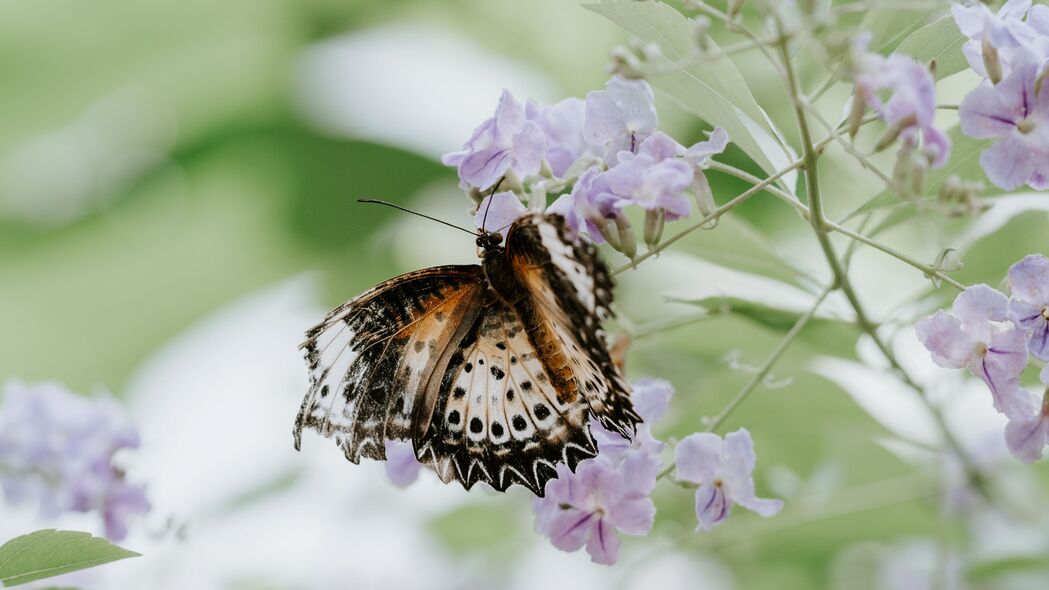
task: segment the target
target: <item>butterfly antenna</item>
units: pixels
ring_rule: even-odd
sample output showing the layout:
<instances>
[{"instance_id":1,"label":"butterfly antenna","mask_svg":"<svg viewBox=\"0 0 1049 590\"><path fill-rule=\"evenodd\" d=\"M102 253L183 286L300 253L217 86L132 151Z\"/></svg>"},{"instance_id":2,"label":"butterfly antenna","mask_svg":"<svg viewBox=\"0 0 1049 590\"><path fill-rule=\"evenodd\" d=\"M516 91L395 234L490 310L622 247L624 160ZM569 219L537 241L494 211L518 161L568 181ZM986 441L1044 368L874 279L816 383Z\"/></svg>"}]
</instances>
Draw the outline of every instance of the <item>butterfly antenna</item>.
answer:
<instances>
[{"instance_id":1,"label":"butterfly antenna","mask_svg":"<svg viewBox=\"0 0 1049 590\"><path fill-rule=\"evenodd\" d=\"M502 177L493 187L487 198L488 199L488 203L486 207L484 215L482 219L481 230L483 232L487 232L486 227L487 216L491 206L494 195L499 185L502 181Z\"/></svg>"},{"instance_id":2,"label":"butterfly antenna","mask_svg":"<svg viewBox=\"0 0 1049 590\"><path fill-rule=\"evenodd\" d=\"M357 199L357 202L362 203L371 203L384 205L433 221L440 223L447 226L455 228L475 236L480 236L481 234L475 232L457 225L414 211L389 202L375 199Z\"/></svg>"}]
</instances>

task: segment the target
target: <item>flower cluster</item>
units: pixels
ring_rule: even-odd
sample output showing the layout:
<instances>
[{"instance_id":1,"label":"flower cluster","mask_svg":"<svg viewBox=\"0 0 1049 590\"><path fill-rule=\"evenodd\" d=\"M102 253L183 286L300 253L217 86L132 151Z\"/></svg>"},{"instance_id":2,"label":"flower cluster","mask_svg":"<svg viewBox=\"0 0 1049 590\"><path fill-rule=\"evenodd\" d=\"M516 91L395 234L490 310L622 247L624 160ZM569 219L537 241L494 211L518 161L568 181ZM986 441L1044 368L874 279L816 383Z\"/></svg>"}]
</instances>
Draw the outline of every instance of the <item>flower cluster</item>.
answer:
<instances>
[{"instance_id":1,"label":"flower cluster","mask_svg":"<svg viewBox=\"0 0 1049 590\"><path fill-rule=\"evenodd\" d=\"M899 139L902 145L897 166L897 178L923 179L925 168L942 166L948 159L951 146L949 138L933 125L936 108L935 79L928 68L911 57L896 53L887 57L867 51L871 36L867 34L856 37L851 49L851 66L855 87L852 115L850 119L850 132L855 134L868 105L890 126L875 148L883 149ZM887 101L883 101L880 95L885 90L890 94Z\"/></svg>"},{"instance_id":2,"label":"flower cluster","mask_svg":"<svg viewBox=\"0 0 1049 590\"><path fill-rule=\"evenodd\" d=\"M1007 417L1006 442L1011 453L1022 461L1029 463L1041 457L1043 448L1049 441L1049 395L1040 396L1020 387L1020 378L1033 357L1043 362L1049 360L1049 258L1032 254L1011 267L1007 275L1012 291L1012 298L986 285L976 285L968 288L955 299L951 314L942 310L918 323L916 329L919 339L932 355L934 362L945 368L967 368L986 383L991 393L995 409ZM1049 368L1041 371L1041 381L1049 394Z\"/></svg>"},{"instance_id":3,"label":"flower cluster","mask_svg":"<svg viewBox=\"0 0 1049 590\"><path fill-rule=\"evenodd\" d=\"M1026 185L1038 190L1049 188L1049 90L1043 85L1049 65L1049 7L1042 5L1031 6L1031 0L1009 0L996 15L980 3L967 8L956 4L952 9L955 21L962 33L969 38L963 49L971 67L986 79L965 98L959 108L961 129L967 136L995 140L992 146L981 153L980 162L990 181L1007 191Z\"/></svg>"},{"instance_id":4,"label":"flower cluster","mask_svg":"<svg viewBox=\"0 0 1049 590\"><path fill-rule=\"evenodd\" d=\"M574 473L563 464L558 466L558 477L548 482L544 496L535 501L536 529L549 537L554 546L565 551L575 551L585 545L594 563L613 564L618 556L619 540L617 531L630 535L645 535L652 529L656 508L650 497L655 488L663 463L659 456L666 445L652 435L651 426L666 414L673 391L669 383L661 380L643 379L634 385L632 401L642 419L632 440L628 441L592 420L589 428L598 446L598 457L581 462ZM709 530L726 518L734 502L765 516L775 515L783 504L780 500L755 499L752 473L756 460L750 435L744 428L722 438L712 433L698 433L685 438L675 449L678 480L697 487L695 501L698 529Z\"/></svg>"},{"instance_id":5,"label":"flower cluster","mask_svg":"<svg viewBox=\"0 0 1049 590\"><path fill-rule=\"evenodd\" d=\"M110 399L89 399L75 394L56 384L48 383L30 385L10 380L4 387L3 403L0 407L0 483L9 502L18 503L28 498L39 498L41 514L47 519L63 512L98 512L103 518L107 537L118 541L127 535L129 519L147 512L148 504L143 487L127 482L123 471L115 464L114 455L120 450L137 448L139 444L138 432L127 423L119 406Z\"/></svg>"},{"instance_id":6,"label":"flower cluster","mask_svg":"<svg viewBox=\"0 0 1049 590\"><path fill-rule=\"evenodd\" d=\"M690 216L692 209L687 193L692 192L703 200L709 191L703 171L710 157L723 151L730 139L722 128L715 129L708 140L686 148L659 130L652 89L645 81L614 77L609 80L604 90L590 92L585 99L569 98L548 107L531 101L523 106L504 90L495 114L481 124L459 152L445 155L442 161L457 168L462 187L478 197L477 226L491 232L501 231L525 210L522 200L536 208L545 207L548 194L557 198L546 210L563 216L572 229L589 235L593 241L607 242L631 258L636 252L636 240L623 209L634 205L646 211L645 240L650 246L658 242L664 222ZM706 201L701 201L700 208L708 208Z\"/></svg>"}]
</instances>

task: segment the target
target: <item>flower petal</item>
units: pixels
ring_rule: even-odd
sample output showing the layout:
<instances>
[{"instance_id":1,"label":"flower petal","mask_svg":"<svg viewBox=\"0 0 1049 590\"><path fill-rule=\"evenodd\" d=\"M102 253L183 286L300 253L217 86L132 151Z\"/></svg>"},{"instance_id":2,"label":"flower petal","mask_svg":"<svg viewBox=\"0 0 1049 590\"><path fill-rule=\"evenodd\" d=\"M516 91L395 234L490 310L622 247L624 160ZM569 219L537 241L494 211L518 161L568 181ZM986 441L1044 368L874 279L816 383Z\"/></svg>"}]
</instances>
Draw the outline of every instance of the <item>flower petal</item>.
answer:
<instances>
[{"instance_id":1,"label":"flower petal","mask_svg":"<svg viewBox=\"0 0 1049 590\"><path fill-rule=\"evenodd\" d=\"M1027 256L1020 261L1011 266L1008 272L1008 276L1014 296L1034 305L1049 305L1049 259L1039 254Z\"/></svg>"},{"instance_id":2,"label":"flower petal","mask_svg":"<svg viewBox=\"0 0 1049 590\"><path fill-rule=\"evenodd\" d=\"M722 486L711 483L700 485L696 492L695 499L695 508L698 525L697 529L709 531L726 519L730 512L732 503L725 493Z\"/></svg>"},{"instance_id":3,"label":"flower petal","mask_svg":"<svg viewBox=\"0 0 1049 590\"><path fill-rule=\"evenodd\" d=\"M1005 429L1005 440L1010 453L1020 461L1028 464L1033 463L1042 457L1043 451L1049 437L1049 417L1039 413L1035 416L1010 420Z\"/></svg>"},{"instance_id":4,"label":"flower petal","mask_svg":"<svg viewBox=\"0 0 1049 590\"><path fill-rule=\"evenodd\" d=\"M954 314L965 326L981 324L990 321L1004 321L1008 319L1008 298L1000 292L984 284L978 284L967 288L956 298L952 310Z\"/></svg>"},{"instance_id":5,"label":"flower petal","mask_svg":"<svg viewBox=\"0 0 1049 590\"><path fill-rule=\"evenodd\" d=\"M590 537L587 543L587 552L590 554L592 562L605 565L612 565L617 561L620 542L617 534L614 528L604 519L599 519L595 524L592 529Z\"/></svg>"},{"instance_id":6,"label":"flower petal","mask_svg":"<svg viewBox=\"0 0 1049 590\"><path fill-rule=\"evenodd\" d=\"M480 204L475 215L475 226L490 232L504 232L526 209L515 194L511 192L501 192L485 198Z\"/></svg>"},{"instance_id":7,"label":"flower petal","mask_svg":"<svg viewBox=\"0 0 1049 590\"><path fill-rule=\"evenodd\" d=\"M417 459L412 444L404 441L387 440L385 444L385 452L386 456L385 469L387 476L394 485L404 488L410 485L416 481L422 464Z\"/></svg>"},{"instance_id":8,"label":"flower petal","mask_svg":"<svg viewBox=\"0 0 1049 590\"><path fill-rule=\"evenodd\" d=\"M723 443L719 436L712 433L695 433L685 438L679 442L675 450L676 474L677 479L697 484L712 483L721 469L721 452Z\"/></svg>"},{"instance_id":9,"label":"flower petal","mask_svg":"<svg viewBox=\"0 0 1049 590\"><path fill-rule=\"evenodd\" d=\"M648 497L627 499L614 505L609 509L607 520L612 523L625 534L634 535L644 535L649 533L653 526L656 509L654 502Z\"/></svg>"},{"instance_id":10,"label":"flower petal","mask_svg":"<svg viewBox=\"0 0 1049 590\"><path fill-rule=\"evenodd\" d=\"M512 155L511 167L519 177L525 177L537 174L540 170L542 160L546 152L546 139L540 127L533 122L526 122L521 131L513 136Z\"/></svg>"},{"instance_id":11,"label":"flower petal","mask_svg":"<svg viewBox=\"0 0 1049 590\"><path fill-rule=\"evenodd\" d=\"M934 315L920 320L916 325L916 333L920 342L929 350L935 363L943 368L961 368L967 365L971 356L974 344L969 336L963 331L959 320L943 310L938 310Z\"/></svg>"},{"instance_id":12,"label":"flower petal","mask_svg":"<svg viewBox=\"0 0 1049 590\"><path fill-rule=\"evenodd\" d=\"M1015 116L1004 102L1000 94L995 87L985 83L972 91L964 98L959 107L959 121L963 133L968 136L978 138L997 138L1004 137L1010 134L1016 129Z\"/></svg>"},{"instance_id":13,"label":"flower petal","mask_svg":"<svg viewBox=\"0 0 1049 590\"><path fill-rule=\"evenodd\" d=\"M634 409L646 424L650 424L660 420L666 413L669 407L669 403L674 391L672 386L667 380L651 378L643 378L634 383L631 401Z\"/></svg>"}]
</instances>

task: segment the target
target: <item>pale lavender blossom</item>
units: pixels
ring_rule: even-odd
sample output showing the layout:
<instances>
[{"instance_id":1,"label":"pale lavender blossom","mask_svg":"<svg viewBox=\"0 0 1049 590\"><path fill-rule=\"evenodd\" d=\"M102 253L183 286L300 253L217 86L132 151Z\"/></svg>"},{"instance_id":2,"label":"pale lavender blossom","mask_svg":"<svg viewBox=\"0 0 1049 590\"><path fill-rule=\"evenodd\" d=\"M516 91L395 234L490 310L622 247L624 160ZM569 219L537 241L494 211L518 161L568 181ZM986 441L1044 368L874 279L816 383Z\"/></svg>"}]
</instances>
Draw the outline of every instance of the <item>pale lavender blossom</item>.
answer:
<instances>
[{"instance_id":1,"label":"pale lavender blossom","mask_svg":"<svg viewBox=\"0 0 1049 590\"><path fill-rule=\"evenodd\" d=\"M1049 259L1041 255L1029 255L1009 269L1008 275L1012 290L1013 297L1010 301L1010 311L1013 321L1028 332L1028 349L1033 356L1043 361L1049 361Z\"/></svg>"},{"instance_id":2,"label":"pale lavender blossom","mask_svg":"<svg viewBox=\"0 0 1049 590\"><path fill-rule=\"evenodd\" d=\"M385 470L388 477L394 485L403 488L408 487L417 480L422 464L417 460L412 443L408 441L387 440L385 444L385 453L386 457Z\"/></svg>"},{"instance_id":3,"label":"pale lavender blossom","mask_svg":"<svg viewBox=\"0 0 1049 590\"><path fill-rule=\"evenodd\" d=\"M43 518L52 518L63 512L97 512L102 516L107 537L118 541L127 535L127 521L146 512L149 506L142 486L128 483L122 469L114 462L114 455L124 449L133 449L139 446L139 434L127 421L121 408L110 398L89 399L75 394L55 383L25 384L15 380L5 384L3 403L0 407L0 483L8 500L15 504L29 499L37 501Z\"/></svg>"},{"instance_id":4,"label":"pale lavender blossom","mask_svg":"<svg viewBox=\"0 0 1049 590\"><path fill-rule=\"evenodd\" d=\"M1030 464L1041 458L1045 446L1049 441L1049 364L1042 371L1040 377L1042 382L1046 389L1045 394L1038 396L1026 390L1022 390L1021 399L1023 403L1023 409L1011 418L1005 429L1005 440L1010 453L1022 462Z\"/></svg>"},{"instance_id":5,"label":"pale lavender blossom","mask_svg":"<svg viewBox=\"0 0 1049 590\"><path fill-rule=\"evenodd\" d=\"M992 394L995 408L1009 417L1021 411L1022 401L1018 397L1020 375L1028 364L1025 332L1008 323L1008 300L1003 294L985 285L979 284L968 288L956 298L952 308L953 314L941 310L917 323L916 330L919 340L930 352L935 363L944 368L967 368L987 384Z\"/></svg>"},{"instance_id":6,"label":"pale lavender blossom","mask_svg":"<svg viewBox=\"0 0 1049 590\"><path fill-rule=\"evenodd\" d=\"M568 226L577 232L585 231L595 243L604 243L601 228L623 213L614 205L616 199L607 184L605 172L595 166L584 171L576 181L571 192L560 196L547 209L547 213L555 213L564 217Z\"/></svg>"},{"instance_id":7,"label":"pale lavender blossom","mask_svg":"<svg viewBox=\"0 0 1049 590\"><path fill-rule=\"evenodd\" d=\"M1049 188L1049 84L1043 84L1036 97L1035 90L1040 67L1029 63L1018 68L996 85L986 82L966 96L960 106L959 115L962 132L971 137L998 139L993 145L981 153L980 162L989 179L1004 190L1012 190L1026 184L1035 189L1042 190Z\"/></svg>"},{"instance_id":8,"label":"pale lavender blossom","mask_svg":"<svg viewBox=\"0 0 1049 590\"><path fill-rule=\"evenodd\" d=\"M528 120L536 123L545 134L547 147L546 158L553 174L558 177L563 177L570 167L581 157L590 151L590 146L584 137L583 128L587 102L577 97L569 97L553 105L540 105L530 100L526 104L526 115Z\"/></svg>"},{"instance_id":9,"label":"pale lavender blossom","mask_svg":"<svg viewBox=\"0 0 1049 590\"><path fill-rule=\"evenodd\" d=\"M643 378L632 385L631 403L642 420L636 427L634 436L629 440L620 435L605 428L593 417L590 421L590 431L597 445L600 456L608 459L619 466L628 455L636 454L646 458L654 464L657 471L663 465L659 456L665 445L653 436L651 430L653 424L661 419L668 412L670 398L673 394L673 386L663 379Z\"/></svg>"},{"instance_id":10,"label":"pale lavender blossom","mask_svg":"<svg viewBox=\"0 0 1049 590\"><path fill-rule=\"evenodd\" d=\"M495 233L503 232L519 217L527 210L514 192L501 192L484 198L478 207L475 217L475 225L480 229Z\"/></svg>"},{"instance_id":11,"label":"pale lavender blossom","mask_svg":"<svg viewBox=\"0 0 1049 590\"><path fill-rule=\"evenodd\" d=\"M1005 76L1024 63L1032 62L1042 64L1049 60L1049 7L1042 5L1032 6L1031 0L1009 0L994 14L984 5L978 2L968 6L954 4L951 9L955 22L962 34L969 38L962 49L971 68L985 78L989 75L984 55L985 42L994 48L998 67Z\"/></svg>"},{"instance_id":12,"label":"pale lavender blossom","mask_svg":"<svg viewBox=\"0 0 1049 590\"><path fill-rule=\"evenodd\" d=\"M603 155L609 166L616 165L621 152L636 152L640 144L655 131L658 125L658 117L654 104L654 95L650 86L644 80L630 80L617 76L609 80L604 91L591 91L587 96L583 132L587 142L604 149Z\"/></svg>"},{"instance_id":13,"label":"pale lavender blossom","mask_svg":"<svg viewBox=\"0 0 1049 590\"><path fill-rule=\"evenodd\" d=\"M643 535L649 532L653 524L656 508L650 497L655 485L656 474L654 466L639 455L627 455L620 467L601 457L580 462L574 473L564 464L557 465L558 477L547 482L544 497L535 499L536 530L550 538L552 544L559 549L571 552L585 546L593 562L608 565L615 563L618 557L619 541L617 531L630 535Z\"/></svg>"},{"instance_id":14,"label":"pale lavender blossom","mask_svg":"<svg viewBox=\"0 0 1049 590\"><path fill-rule=\"evenodd\" d=\"M695 497L695 510L698 522L697 529L711 530L727 518L733 505L737 504L765 517L771 517L781 510L783 502L777 499L756 498L752 475L756 462L751 436L744 427L722 438L712 433L695 433L683 439L675 449L677 480L698 485Z\"/></svg>"},{"instance_id":15,"label":"pale lavender blossom","mask_svg":"<svg viewBox=\"0 0 1049 590\"><path fill-rule=\"evenodd\" d=\"M667 221L689 216L691 212L690 200L684 194L692 184L695 173L694 167L679 159L663 156L666 146L665 136L658 134L647 139L639 146L638 153L623 151L619 153L618 164L608 170L604 175L614 206L620 209L630 205L636 205L647 210L665 210Z\"/></svg>"},{"instance_id":16,"label":"pale lavender blossom","mask_svg":"<svg viewBox=\"0 0 1049 590\"><path fill-rule=\"evenodd\" d=\"M900 140L913 145L921 143L924 150L930 154L932 167L941 167L947 160L951 147L949 138L933 125L936 110L935 79L926 66L903 54L892 54L888 58L866 51L870 35L860 35L852 47L854 77L857 97L873 108L888 125L898 128ZM890 91L891 95L887 101L881 100L880 92L884 90Z\"/></svg>"},{"instance_id":17,"label":"pale lavender blossom","mask_svg":"<svg viewBox=\"0 0 1049 590\"><path fill-rule=\"evenodd\" d=\"M495 184L510 170L522 178L539 172L546 150L546 140L540 127L534 122L526 120L524 108L504 89L494 116L483 122L464 145L462 151L447 154L442 157L443 164L457 166L462 188L474 187L483 191Z\"/></svg>"}]
</instances>

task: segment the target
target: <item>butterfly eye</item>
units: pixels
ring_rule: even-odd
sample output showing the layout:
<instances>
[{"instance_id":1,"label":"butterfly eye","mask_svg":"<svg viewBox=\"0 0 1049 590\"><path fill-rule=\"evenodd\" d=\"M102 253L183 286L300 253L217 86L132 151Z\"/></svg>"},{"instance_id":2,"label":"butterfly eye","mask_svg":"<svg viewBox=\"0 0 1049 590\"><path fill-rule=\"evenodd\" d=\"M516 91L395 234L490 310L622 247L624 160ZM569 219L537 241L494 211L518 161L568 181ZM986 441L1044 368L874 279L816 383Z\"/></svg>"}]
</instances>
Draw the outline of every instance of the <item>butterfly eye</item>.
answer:
<instances>
[{"instance_id":1,"label":"butterfly eye","mask_svg":"<svg viewBox=\"0 0 1049 590\"><path fill-rule=\"evenodd\" d=\"M503 240L503 236L499 233L491 233L490 236L490 241L492 245L497 245L501 244Z\"/></svg>"}]
</instances>

